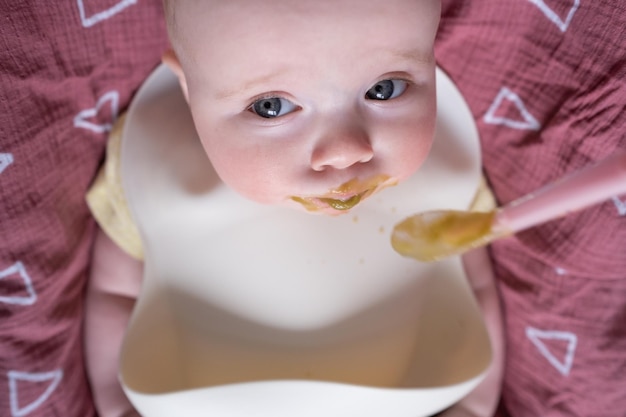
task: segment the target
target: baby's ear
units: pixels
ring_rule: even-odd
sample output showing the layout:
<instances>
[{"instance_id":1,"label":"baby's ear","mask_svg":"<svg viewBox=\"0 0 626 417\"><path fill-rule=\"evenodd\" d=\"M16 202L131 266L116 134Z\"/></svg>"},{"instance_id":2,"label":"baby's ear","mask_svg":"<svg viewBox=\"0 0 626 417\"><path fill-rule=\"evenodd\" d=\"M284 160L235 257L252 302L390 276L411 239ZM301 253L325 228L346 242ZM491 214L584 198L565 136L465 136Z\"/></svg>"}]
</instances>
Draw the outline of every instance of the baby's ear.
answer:
<instances>
[{"instance_id":1,"label":"baby's ear","mask_svg":"<svg viewBox=\"0 0 626 417\"><path fill-rule=\"evenodd\" d=\"M188 96L188 91L186 79L182 67L178 58L176 54L173 49L169 49L164 52L162 58L162 62L169 67L172 72L177 76L184 96L187 102L189 101Z\"/></svg>"}]
</instances>

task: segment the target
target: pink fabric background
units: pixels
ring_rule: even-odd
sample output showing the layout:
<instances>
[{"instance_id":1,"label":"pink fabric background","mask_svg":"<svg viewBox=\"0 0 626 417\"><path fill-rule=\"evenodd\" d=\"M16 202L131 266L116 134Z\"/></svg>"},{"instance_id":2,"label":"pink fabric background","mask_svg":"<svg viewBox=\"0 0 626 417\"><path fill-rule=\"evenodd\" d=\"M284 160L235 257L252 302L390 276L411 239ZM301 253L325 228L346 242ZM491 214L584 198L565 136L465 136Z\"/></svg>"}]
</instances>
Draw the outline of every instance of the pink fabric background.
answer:
<instances>
[{"instance_id":1,"label":"pink fabric background","mask_svg":"<svg viewBox=\"0 0 626 417\"><path fill-rule=\"evenodd\" d=\"M94 225L84 201L84 194L103 156L108 127L120 110L124 108L142 81L159 62L166 40L160 1L79 0L59 1L0 1L0 167L5 166L0 175L0 372L0 416L58 417L88 417L94 415L82 362L81 335L82 300Z\"/></svg>"},{"instance_id":2,"label":"pink fabric background","mask_svg":"<svg viewBox=\"0 0 626 417\"><path fill-rule=\"evenodd\" d=\"M607 155L617 148L626 149L626 5L623 1L545 0L466 1L444 0L443 19L436 50L439 63L453 78L470 104L481 135L485 172L500 203L506 203L568 172ZM606 417L626 416L626 194L604 204L550 223L493 245L492 254L505 311L508 356L500 415L520 417L555 416Z\"/></svg>"},{"instance_id":3,"label":"pink fabric background","mask_svg":"<svg viewBox=\"0 0 626 417\"><path fill-rule=\"evenodd\" d=\"M102 158L108 128L143 80L158 63L166 42L159 0L78 0L59 2L33 0L0 4L0 416L87 417L94 415L82 364L81 341L82 299L94 226L82 198ZM626 4L620 1L548 0L444 0L443 21L437 44L437 59L458 85L471 106L482 137L486 174L500 202L505 203L543 184L626 145ZM626 196L616 196L615 200L494 245L492 252L505 309L509 352L500 416L529 417L543 416L618 417L626 413Z\"/></svg>"}]
</instances>

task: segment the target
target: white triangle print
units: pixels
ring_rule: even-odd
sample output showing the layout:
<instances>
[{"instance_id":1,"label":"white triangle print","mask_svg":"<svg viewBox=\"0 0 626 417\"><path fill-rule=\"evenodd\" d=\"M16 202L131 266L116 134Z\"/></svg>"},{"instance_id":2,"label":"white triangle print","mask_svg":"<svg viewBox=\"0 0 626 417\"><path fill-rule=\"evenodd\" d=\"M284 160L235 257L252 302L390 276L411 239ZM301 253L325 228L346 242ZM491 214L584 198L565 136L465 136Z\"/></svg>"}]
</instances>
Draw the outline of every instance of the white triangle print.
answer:
<instances>
[{"instance_id":1,"label":"white triangle print","mask_svg":"<svg viewBox=\"0 0 626 417\"><path fill-rule=\"evenodd\" d=\"M566 16L562 17L546 4L544 0L528 0L540 9L542 13L562 31L560 32L565 32L568 28L572 19L580 4L580 0L574 0L572 5L568 12L567 12Z\"/></svg>"},{"instance_id":2,"label":"white triangle print","mask_svg":"<svg viewBox=\"0 0 626 417\"><path fill-rule=\"evenodd\" d=\"M617 209L619 216L626 216L626 201L621 200L617 197L613 197L613 201Z\"/></svg>"},{"instance_id":3,"label":"white triangle print","mask_svg":"<svg viewBox=\"0 0 626 417\"><path fill-rule=\"evenodd\" d=\"M35 303L37 299L37 296L32 284L32 281L22 263L18 261L10 267L0 271L0 280L5 279L9 279L10 276L17 275L22 280L24 291L27 295L17 295L13 296L5 295L0 295L0 301L7 304L24 305L31 305Z\"/></svg>"},{"instance_id":4,"label":"white triangle print","mask_svg":"<svg viewBox=\"0 0 626 417\"><path fill-rule=\"evenodd\" d=\"M560 267L556 267L555 270L556 274L562 276L564 276L568 274L568 271L565 269Z\"/></svg>"},{"instance_id":5,"label":"white triangle print","mask_svg":"<svg viewBox=\"0 0 626 417\"><path fill-rule=\"evenodd\" d=\"M13 163L14 159L12 154L10 153L0 153L0 174L10 165Z\"/></svg>"},{"instance_id":6,"label":"white triangle print","mask_svg":"<svg viewBox=\"0 0 626 417\"><path fill-rule=\"evenodd\" d=\"M541 126L537 120L532 116L518 95L506 87L502 87L498 94L483 118L484 123L499 125L504 125L515 129L526 130L539 130ZM497 114L499 109L513 105L519 115L519 119L513 119L509 117L499 116Z\"/></svg>"},{"instance_id":7,"label":"white triangle print","mask_svg":"<svg viewBox=\"0 0 626 417\"><path fill-rule=\"evenodd\" d=\"M83 110L76 115L74 119L74 127L87 129L97 133L101 133L110 131L118 115L119 95L118 91L111 91L102 95L98 100L94 108L91 108ZM103 122L98 120L98 115L107 105L110 110L111 120L107 120Z\"/></svg>"},{"instance_id":8,"label":"white triangle print","mask_svg":"<svg viewBox=\"0 0 626 417\"><path fill-rule=\"evenodd\" d=\"M562 375L567 376L569 373L573 364L574 357L577 343L577 336L569 332L550 330L541 330L528 326L526 329L526 335L535 346L543 357L545 357L551 365L559 371ZM549 349L546 344L545 341L558 341L567 342L566 351L562 359L557 358Z\"/></svg>"},{"instance_id":9,"label":"white triangle print","mask_svg":"<svg viewBox=\"0 0 626 417\"><path fill-rule=\"evenodd\" d=\"M84 0L77 0L81 21L83 27L90 27L102 21L106 20L110 18L129 6L137 3L137 0L123 0L119 2L108 8L98 11L94 13L88 14L85 10Z\"/></svg>"},{"instance_id":10,"label":"white triangle print","mask_svg":"<svg viewBox=\"0 0 626 417\"><path fill-rule=\"evenodd\" d=\"M63 370L58 370L42 373L29 373L12 370L8 372L9 388L11 411L13 417L22 417L29 414L41 406L57 388L63 376ZM41 384L48 383L47 387L39 397L29 403L24 405L20 405L19 396L20 384Z\"/></svg>"}]
</instances>

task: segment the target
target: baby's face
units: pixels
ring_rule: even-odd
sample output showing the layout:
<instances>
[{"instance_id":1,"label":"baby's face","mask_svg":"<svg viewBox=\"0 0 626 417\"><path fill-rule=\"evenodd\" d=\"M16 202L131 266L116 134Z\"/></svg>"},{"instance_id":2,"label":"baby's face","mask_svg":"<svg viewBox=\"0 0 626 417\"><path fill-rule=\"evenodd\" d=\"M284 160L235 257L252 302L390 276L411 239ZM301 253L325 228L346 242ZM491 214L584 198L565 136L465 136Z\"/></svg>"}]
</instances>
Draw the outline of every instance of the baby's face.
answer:
<instances>
[{"instance_id":1,"label":"baby's face","mask_svg":"<svg viewBox=\"0 0 626 417\"><path fill-rule=\"evenodd\" d=\"M170 29L180 63L178 69L176 59L170 60L179 76L202 144L220 178L240 194L261 203L294 206L312 212L338 214L346 211L382 187L395 184L413 174L425 158L431 146L435 117L435 66L433 44L439 18L439 1L429 0L292 0L274 2L253 0L183 0L174 3L175 23Z\"/></svg>"}]
</instances>

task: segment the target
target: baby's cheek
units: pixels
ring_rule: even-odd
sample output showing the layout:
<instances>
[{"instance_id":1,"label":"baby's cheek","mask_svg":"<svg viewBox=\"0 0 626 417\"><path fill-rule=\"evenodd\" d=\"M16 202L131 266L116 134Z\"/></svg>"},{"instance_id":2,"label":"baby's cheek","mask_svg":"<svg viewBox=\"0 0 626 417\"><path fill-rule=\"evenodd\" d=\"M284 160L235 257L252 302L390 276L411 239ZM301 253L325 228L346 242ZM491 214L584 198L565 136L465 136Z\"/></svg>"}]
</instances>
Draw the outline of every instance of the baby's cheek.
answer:
<instances>
[{"instance_id":1,"label":"baby's cheek","mask_svg":"<svg viewBox=\"0 0 626 417\"><path fill-rule=\"evenodd\" d=\"M244 165L239 164L239 169L234 168L234 165L228 168L228 174L224 175L223 181L236 192L244 197L257 203L274 205L283 203L286 198L286 194L284 180L279 174L264 166L260 166L254 160Z\"/></svg>"},{"instance_id":2,"label":"baby's cheek","mask_svg":"<svg viewBox=\"0 0 626 417\"><path fill-rule=\"evenodd\" d=\"M426 132L421 131L418 140L413 140L406 144L398 154L397 161L398 166L402 171L400 175L402 179L409 177L417 171L423 165L429 154L433 141L430 135Z\"/></svg>"}]
</instances>

